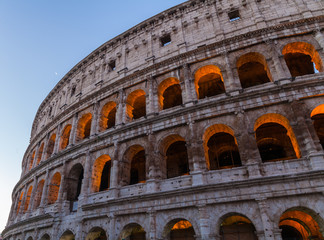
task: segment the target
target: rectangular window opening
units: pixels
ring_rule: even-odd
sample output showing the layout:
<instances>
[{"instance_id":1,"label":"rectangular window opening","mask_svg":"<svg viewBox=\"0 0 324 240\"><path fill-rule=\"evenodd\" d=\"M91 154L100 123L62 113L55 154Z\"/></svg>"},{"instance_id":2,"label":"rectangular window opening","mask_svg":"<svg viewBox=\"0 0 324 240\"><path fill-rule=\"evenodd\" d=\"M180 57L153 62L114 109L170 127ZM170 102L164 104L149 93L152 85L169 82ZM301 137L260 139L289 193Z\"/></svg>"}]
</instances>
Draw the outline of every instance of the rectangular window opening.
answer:
<instances>
[{"instance_id":1,"label":"rectangular window opening","mask_svg":"<svg viewBox=\"0 0 324 240\"><path fill-rule=\"evenodd\" d=\"M166 46L170 44L171 42L171 37L169 33L168 35L166 35L160 38L161 44L162 46Z\"/></svg>"},{"instance_id":2,"label":"rectangular window opening","mask_svg":"<svg viewBox=\"0 0 324 240\"><path fill-rule=\"evenodd\" d=\"M231 22L234 21L239 20L240 19L239 10L236 10L229 12L228 15Z\"/></svg>"},{"instance_id":3,"label":"rectangular window opening","mask_svg":"<svg viewBox=\"0 0 324 240\"><path fill-rule=\"evenodd\" d=\"M108 64L109 68L109 71L114 71L116 68L116 61L114 60L112 61Z\"/></svg>"}]
</instances>

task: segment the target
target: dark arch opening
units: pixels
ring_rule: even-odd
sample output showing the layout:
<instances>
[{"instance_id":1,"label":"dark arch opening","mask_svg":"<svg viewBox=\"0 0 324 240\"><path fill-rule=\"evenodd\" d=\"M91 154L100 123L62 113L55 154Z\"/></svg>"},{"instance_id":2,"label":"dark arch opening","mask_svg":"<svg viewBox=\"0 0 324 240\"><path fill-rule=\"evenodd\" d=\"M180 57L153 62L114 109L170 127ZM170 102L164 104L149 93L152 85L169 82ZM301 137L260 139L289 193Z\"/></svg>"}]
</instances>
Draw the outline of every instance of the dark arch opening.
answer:
<instances>
[{"instance_id":1,"label":"dark arch opening","mask_svg":"<svg viewBox=\"0 0 324 240\"><path fill-rule=\"evenodd\" d=\"M145 95L141 95L136 98L133 104L133 119L138 119L144 116L146 116L146 99Z\"/></svg>"},{"instance_id":2,"label":"dark arch opening","mask_svg":"<svg viewBox=\"0 0 324 240\"><path fill-rule=\"evenodd\" d=\"M99 191L103 191L107 190L110 186L110 177L111 165L111 161L107 161L104 166L103 170L102 171L101 179Z\"/></svg>"},{"instance_id":3,"label":"dark arch opening","mask_svg":"<svg viewBox=\"0 0 324 240\"><path fill-rule=\"evenodd\" d=\"M82 183L84 175L84 170L82 165L80 164L75 164L70 171L69 176L67 180L67 200L70 201L70 210L72 211L76 211L77 209L77 203L80 193L81 193Z\"/></svg>"},{"instance_id":4,"label":"dark arch opening","mask_svg":"<svg viewBox=\"0 0 324 240\"><path fill-rule=\"evenodd\" d=\"M167 162L167 178L171 178L184 175L188 175L189 173L189 165L188 158L187 149L185 141L177 141L171 144L166 152Z\"/></svg>"},{"instance_id":5,"label":"dark arch opening","mask_svg":"<svg viewBox=\"0 0 324 240\"><path fill-rule=\"evenodd\" d=\"M235 215L228 217L221 223L220 230L220 235L222 240L238 240L242 239L253 240L257 240L257 237L255 233L255 228L251 221L245 217L240 215Z\"/></svg>"},{"instance_id":6,"label":"dark arch opening","mask_svg":"<svg viewBox=\"0 0 324 240\"><path fill-rule=\"evenodd\" d=\"M182 93L181 88L179 84L175 84L170 86L163 92L163 109L166 109L181 105L182 103Z\"/></svg>"},{"instance_id":7,"label":"dark arch opening","mask_svg":"<svg viewBox=\"0 0 324 240\"><path fill-rule=\"evenodd\" d=\"M269 82L270 82L267 72L264 65L258 62L251 61L244 64L238 68L238 72L242 88L246 88L254 86L263 84Z\"/></svg>"},{"instance_id":8,"label":"dark arch opening","mask_svg":"<svg viewBox=\"0 0 324 240\"><path fill-rule=\"evenodd\" d=\"M201 77L198 82L199 99L204 99L202 98L214 96L225 92L225 89L224 84L220 75L215 73L210 73L206 75Z\"/></svg>"},{"instance_id":9,"label":"dark arch opening","mask_svg":"<svg viewBox=\"0 0 324 240\"><path fill-rule=\"evenodd\" d=\"M146 162L145 154L145 150L142 150L137 153L136 153L132 159L131 163L130 178L130 185L136 184L138 183L142 183L146 181L146 166L145 162Z\"/></svg>"},{"instance_id":10,"label":"dark arch opening","mask_svg":"<svg viewBox=\"0 0 324 240\"><path fill-rule=\"evenodd\" d=\"M107 122L107 129L109 129L115 126L116 116L116 107L115 107L109 112Z\"/></svg>"},{"instance_id":11,"label":"dark arch opening","mask_svg":"<svg viewBox=\"0 0 324 240\"><path fill-rule=\"evenodd\" d=\"M319 139L321 145L324 150L324 114L319 114L315 115L312 117L315 130Z\"/></svg>"},{"instance_id":12,"label":"dark arch opening","mask_svg":"<svg viewBox=\"0 0 324 240\"><path fill-rule=\"evenodd\" d=\"M280 226L281 231L282 230L281 234L282 236L282 240L303 240L303 237L299 231L295 228L291 226L283 225L284 226Z\"/></svg>"},{"instance_id":13,"label":"dark arch opening","mask_svg":"<svg viewBox=\"0 0 324 240\"><path fill-rule=\"evenodd\" d=\"M237 167L242 165L237 145L236 145L234 137L231 134L223 132L222 132L214 134L210 139L209 139L207 144L208 148L208 152L210 164L210 169L213 170L220 169Z\"/></svg>"},{"instance_id":14,"label":"dark arch opening","mask_svg":"<svg viewBox=\"0 0 324 240\"><path fill-rule=\"evenodd\" d=\"M295 52L297 53L288 53L284 55L284 57L290 72L293 78L294 77L301 76L309 74L313 74L315 73L314 68L314 64L313 64L311 56L301 53Z\"/></svg>"}]
</instances>

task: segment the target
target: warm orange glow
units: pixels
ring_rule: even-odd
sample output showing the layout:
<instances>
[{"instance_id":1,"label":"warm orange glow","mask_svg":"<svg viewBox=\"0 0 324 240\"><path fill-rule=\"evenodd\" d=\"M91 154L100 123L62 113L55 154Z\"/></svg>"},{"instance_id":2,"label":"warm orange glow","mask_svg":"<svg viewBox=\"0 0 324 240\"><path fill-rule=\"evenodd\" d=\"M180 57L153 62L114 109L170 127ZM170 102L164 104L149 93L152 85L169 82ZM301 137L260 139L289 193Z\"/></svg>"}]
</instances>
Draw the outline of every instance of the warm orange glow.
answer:
<instances>
[{"instance_id":1,"label":"warm orange glow","mask_svg":"<svg viewBox=\"0 0 324 240\"><path fill-rule=\"evenodd\" d=\"M321 58L320 57L320 56L314 47L314 46L308 43L304 42L292 42L294 43L290 43L285 46L282 51L282 54L285 55L289 53L301 53L307 55L309 55L311 58L313 63L315 63L316 69L320 72L324 71L323 70L323 63Z\"/></svg>"},{"instance_id":2,"label":"warm orange glow","mask_svg":"<svg viewBox=\"0 0 324 240\"><path fill-rule=\"evenodd\" d=\"M144 148L140 145L133 145L127 149L124 155L123 159L125 163L123 171L125 172L124 176L123 177L124 185L131 184L135 184L146 180L145 156L145 152ZM138 176L134 176L134 171L137 175ZM144 153L144 159L142 158L143 156L143 151ZM140 161L134 162L134 161L138 160ZM140 154L139 156L137 155Z\"/></svg>"},{"instance_id":3,"label":"warm orange glow","mask_svg":"<svg viewBox=\"0 0 324 240\"><path fill-rule=\"evenodd\" d=\"M235 216L231 216L227 218L223 221L221 225L224 226L232 225L234 224L241 223L245 223L252 224L252 222L248 219L245 217L238 215L233 215Z\"/></svg>"},{"instance_id":4,"label":"warm orange glow","mask_svg":"<svg viewBox=\"0 0 324 240\"><path fill-rule=\"evenodd\" d=\"M115 118L116 111L116 106L118 105L114 102L109 102L105 104L102 109L101 112L100 120L99 121L100 131L103 131L113 126L109 126L109 124L108 123L112 120L114 126L115 121L114 119L109 119L110 117ZM110 116L110 113L113 111L115 111L114 114L114 116Z\"/></svg>"},{"instance_id":5,"label":"warm orange glow","mask_svg":"<svg viewBox=\"0 0 324 240\"><path fill-rule=\"evenodd\" d=\"M317 106L311 113L311 118L312 118L316 115L320 114L324 114L324 104Z\"/></svg>"},{"instance_id":6,"label":"warm orange glow","mask_svg":"<svg viewBox=\"0 0 324 240\"><path fill-rule=\"evenodd\" d=\"M51 157L52 154L54 150L55 142L56 138L56 134L54 134L56 133L52 134L48 142L48 144L46 154L46 159L50 157Z\"/></svg>"},{"instance_id":7,"label":"warm orange glow","mask_svg":"<svg viewBox=\"0 0 324 240\"><path fill-rule=\"evenodd\" d=\"M172 227L171 231L172 230L187 229L192 227L192 225L189 221L185 220L182 220L178 222Z\"/></svg>"},{"instance_id":8,"label":"warm orange glow","mask_svg":"<svg viewBox=\"0 0 324 240\"><path fill-rule=\"evenodd\" d=\"M37 186L36 193L34 200L34 209L37 209L39 206L41 202L42 192L43 194L43 189L45 181L44 180L40 180Z\"/></svg>"},{"instance_id":9,"label":"warm orange glow","mask_svg":"<svg viewBox=\"0 0 324 240\"><path fill-rule=\"evenodd\" d=\"M85 114L80 118L78 122L77 129L76 141L80 141L90 136L91 127L92 115L91 113L86 113L88 114Z\"/></svg>"},{"instance_id":10,"label":"warm orange glow","mask_svg":"<svg viewBox=\"0 0 324 240\"><path fill-rule=\"evenodd\" d=\"M307 239L314 236L319 237L316 239L324 239L321 233L320 232L318 224L310 215L302 211L294 210L285 212L282 216L281 215L279 226L281 226L285 225L293 227L297 230Z\"/></svg>"},{"instance_id":11,"label":"warm orange glow","mask_svg":"<svg viewBox=\"0 0 324 240\"><path fill-rule=\"evenodd\" d=\"M107 155L103 155L96 159L96 160L93 167L92 176L92 192L99 192L101 182L102 172L104 167L106 163L107 162L111 160L111 158Z\"/></svg>"},{"instance_id":12,"label":"warm orange glow","mask_svg":"<svg viewBox=\"0 0 324 240\"><path fill-rule=\"evenodd\" d=\"M33 166L35 155L35 150L34 150L30 158L29 167L29 169L30 171Z\"/></svg>"},{"instance_id":13,"label":"warm orange glow","mask_svg":"<svg viewBox=\"0 0 324 240\"><path fill-rule=\"evenodd\" d=\"M60 150L62 150L66 148L68 146L70 137L71 129L72 127L69 123L66 127L65 125L64 131L63 129L60 142Z\"/></svg>"},{"instance_id":14,"label":"warm orange glow","mask_svg":"<svg viewBox=\"0 0 324 240\"><path fill-rule=\"evenodd\" d=\"M48 203L49 205L54 203L56 202L58 198L58 194L60 186L61 180L61 174L58 172L56 172L52 178L49 188L48 193Z\"/></svg>"},{"instance_id":15,"label":"warm orange glow","mask_svg":"<svg viewBox=\"0 0 324 240\"><path fill-rule=\"evenodd\" d=\"M270 113L262 116L257 119L254 126L254 131L255 131L262 125L266 123L275 123L279 124L284 127L287 131L287 134L290 139L291 142L297 157L298 158L302 157L301 156L300 150L294 133L289 123L288 119L287 119L283 116L279 114L274 113Z\"/></svg>"},{"instance_id":16,"label":"warm orange glow","mask_svg":"<svg viewBox=\"0 0 324 240\"><path fill-rule=\"evenodd\" d=\"M33 187L31 186L30 186L27 192L26 198L25 201L24 212L23 210L24 214L28 209L29 205L32 192Z\"/></svg>"},{"instance_id":17,"label":"warm orange glow","mask_svg":"<svg viewBox=\"0 0 324 240\"><path fill-rule=\"evenodd\" d=\"M43 142L40 147L38 151L37 162L37 166L40 162L43 154L44 148L44 142Z\"/></svg>"},{"instance_id":18,"label":"warm orange glow","mask_svg":"<svg viewBox=\"0 0 324 240\"><path fill-rule=\"evenodd\" d=\"M176 78L171 77L164 80L159 84L158 89L158 95L159 105L161 110L164 109L164 98L163 93L164 95L165 90L174 85L179 85L180 83L180 81ZM171 96L169 97L173 97L175 96Z\"/></svg>"},{"instance_id":19,"label":"warm orange glow","mask_svg":"<svg viewBox=\"0 0 324 240\"><path fill-rule=\"evenodd\" d=\"M129 94L126 103L126 114L130 120L138 118L146 115L146 105L145 98L146 94L142 89L138 89Z\"/></svg>"},{"instance_id":20,"label":"warm orange glow","mask_svg":"<svg viewBox=\"0 0 324 240\"><path fill-rule=\"evenodd\" d=\"M16 213L18 214L19 212L23 197L24 193L25 192L21 192L18 202L17 209Z\"/></svg>"},{"instance_id":21,"label":"warm orange glow","mask_svg":"<svg viewBox=\"0 0 324 240\"><path fill-rule=\"evenodd\" d=\"M178 141L185 141L185 139L179 135L175 134L171 135L170 135L163 140L160 147L161 151L161 153L166 154L167 151L171 144L172 144Z\"/></svg>"}]
</instances>

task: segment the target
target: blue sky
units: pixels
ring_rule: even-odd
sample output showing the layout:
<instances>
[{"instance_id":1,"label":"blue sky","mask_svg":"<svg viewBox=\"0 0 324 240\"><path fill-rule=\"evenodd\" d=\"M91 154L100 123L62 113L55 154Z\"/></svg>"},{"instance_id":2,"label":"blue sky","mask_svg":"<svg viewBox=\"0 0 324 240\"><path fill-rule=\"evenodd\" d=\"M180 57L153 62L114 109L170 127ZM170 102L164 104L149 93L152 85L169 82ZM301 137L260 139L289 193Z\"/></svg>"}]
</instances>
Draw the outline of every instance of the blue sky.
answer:
<instances>
[{"instance_id":1,"label":"blue sky","mask_svg":"<svg viewBox=\"0 0 324 240\"><path fill-rule=\"evenodd\" d=\"M121 1L103 0L59 0L53 1L47 0L1 0L0 5L0 107L1 111L0 124L1 135L0 140L0 190L1 194L0 209L0 232L4 229L11 205L11 191L20 178L22 157L29 142L31 128L33 119L40 104L57 82L75 65L90 53L105 42L144 20L164 10L183 2L185 0L125 0Z\"/></svg>"}]
</instances>

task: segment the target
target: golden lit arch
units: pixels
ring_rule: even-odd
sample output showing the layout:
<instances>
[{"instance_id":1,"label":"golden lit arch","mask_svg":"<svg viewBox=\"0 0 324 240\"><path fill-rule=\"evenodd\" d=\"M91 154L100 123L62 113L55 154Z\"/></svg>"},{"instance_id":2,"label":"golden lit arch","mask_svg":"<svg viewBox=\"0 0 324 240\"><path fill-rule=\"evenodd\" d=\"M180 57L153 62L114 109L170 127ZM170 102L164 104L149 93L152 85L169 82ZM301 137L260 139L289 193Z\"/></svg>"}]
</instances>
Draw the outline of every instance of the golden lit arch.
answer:
<instances>
[{"instance_id":1,"label":"golden lit arch","mask_svg":"<svg viewBox=\"0 0 324 240\"><path fill-rule=\"evenodd\" d=\"M34 209L37 209L40 205L43 191L45 180L43 179L41 180L40 180L37 186L35 198L34 196Z\"/></svg>"},{"instance_id":2,"label":"golden lit arch","mask_svg":"<svg viewBox=\"0 0 324 240\"><path fill-rule=\"evenodd\" d=\"M182 93L180 85L180 81L177 78L171 77L164 80L159 84L158 89L158 95L159 105L161 110L172 107L177 106L182 104ZM168 89L172 90L167 94L165 94Z\"/></svg>"},{"instance_id":3,"label":"golden lit arch","mask_svg":"<svg viewBox=\"0 0 324 240\"><path fill-rule=\"evenodd\" d=\"M38 165L40 162L42 158L44 149L44 143L43 141L39 148L38 153L36 165Z\"/></svg>"},{"instance_id":4,"label":"golden lit arch","mask_svg":"<svg viewBox=\"0 0 324 240\"><path fill-rule=\"evenodd\" d=\"M99 192L101 184L102 175L104 167L107 162L111 161L111 159L109 155L102 155L95 160L92 173L92 192Z\"/></svg>"},{"instance_id":5,"label":"golden lit arch","mask_svg":"<svg viewBox=\"0 0 324 240\"><path fill-rule=\"evenodd\" d=\"M195 74L195 82L194 80L195 88L197 93L198 99L201 99L207 96L212 96L225 92L223 77L221 71L218 66L212 65L207 65L198 69ZM199 89L202 88L201 82L202 83L209 83L208 85L208 89ZM213 90L212 92L208 93L206 91L209 90Z\"/></svg>"},{"instance_id":6,"label":"golden lit arch","mask_svg":"<svg viewBox=\"0 0 324 240\"><path fill-rule=\"evenodd\" d=\"M102 107L99 123L100 129L100 131L103 131L114 126L115 126L116 111L116 107L117 105L115 102L111 101L107 103Z\"/></svg>"},{"instance_id":7,"label":"golden lit arch","mask_svg":"<svg viewBox=\"0 0 324 240\"><path fill-rule=\"evenodd\" d=\"M30 157L29 166L28 170L32 170L30 169L34 166L33 165L35 157L35 150L34 150Z\"/></svg>"},{"instance_id":8,"label":"golden lit arch","mask_svg":"<svg viewBox=\"0 0 324 240\"><path fill-rule=\"evenodd\" d=\"M25 201L24 209L23 213L24 213L28 210L31 197L33 187L31 185L28 189Z\"/></svg>"},{"instance_id":9,"label":"golden lit arch","mask_svg":"<svg viewBox=\"0 0 324 240\"><path fill-rule=\"evenodd\" d=\"M51 156L53 153L56 139L56 135L54 132L49 139L48 141L46 155L46 159L50 157L51 157Z\"/></svg>"},{"instance_id":10,"label":"golden lit arch","mask_svg":"<svg viewBox=\"0 0 324 240\"><path fill-rule=\"evenodd\" d=\"M92 114L90 113L86 113L80 118L78 122L77 129L76 141L79 141L84 139L90 137L91 132L91 128Z\"/></svg>"},{"instance_id":11,"label":"golden lit arch","mask_svg":"<svg viewBox=\"0 0 324 240\"><path fill-rule=\"evenodd\" d=\"M144 90L140 89L134 91L129 94L126 103L126 113L130 120L135 119L137 119L146 115L146 94Z\"/></svg>"},{"instance_id":12,"label":"golden lit arch","mask_svg":"<svg viewBox=\"0 0 324 240\"><path fill-rule=\"evenodd\" d=\"M123 157L124 165L122 176L122 180L124 185L142 183L146 181L146 161L145 150L143 146L137 144L129 147L125 152Z\"/></svg>"},{"instance_id":13,"label":"golden lit arch","mask_svg":"<svg viewBox=\"0 0 324 240\"><path fill-rule=\"evenodd\" d=\"M301 155L298 143L292 128L289 123L288 119L287 119L283 116L279 114L273 113L270 113L263 115L256 120L254 127L254 129L255 133L257 129L262 125L268 123L276 123L282 126L287 130L287 134L290 139L291 142L295 152L295 153L298 159L299 157L300 159Z\"/></svg>"},{"instance_id":14,"label":"golden lit arch","mask_svg":"<svg viewBox=\"0 0 324 240\"><path fill-rule=\"evenodd\" d=\"M48 200L47 204L49 205L54 204L57 200L61 182L61 174L58 172L56 172L53 176L51 181L50 184L48 191Z\"/></svg>"},{"instance_id":15,"label":"golden lit arch","mask_svg":"<svg viewBox=\"0 0 324 240\"><path fill-rule=\"evenodd\" d=\"M24 192L22 191L18 200L17 209L16 213L18 214L21 206L22 201L24 194Z\"/></svg>"},{"instance_id":16,"label":"golden lit arch","mask_svg":"<svg viewBox=\"0 0 324 240\"><path fill-rule=\"evenodd\" d=\"M72 126L73 125L69 124L67 125L66 125L62 132L60 142L60 150L62 150L66 148L69 144L69 142Z\"/></svg>"},{"instance_id":17,"label":"golden lit arch","mask_svg":"<svg viewBox=\"0 0 324 240\"><path fill-rule=\"evenodd\" d=\"M311 117L312 119L315 115L324 114L324 104L317 106L311 113Z\"/></svg>"}]
</instances>

